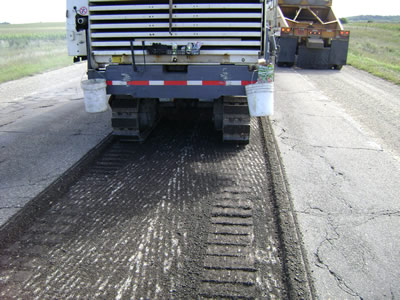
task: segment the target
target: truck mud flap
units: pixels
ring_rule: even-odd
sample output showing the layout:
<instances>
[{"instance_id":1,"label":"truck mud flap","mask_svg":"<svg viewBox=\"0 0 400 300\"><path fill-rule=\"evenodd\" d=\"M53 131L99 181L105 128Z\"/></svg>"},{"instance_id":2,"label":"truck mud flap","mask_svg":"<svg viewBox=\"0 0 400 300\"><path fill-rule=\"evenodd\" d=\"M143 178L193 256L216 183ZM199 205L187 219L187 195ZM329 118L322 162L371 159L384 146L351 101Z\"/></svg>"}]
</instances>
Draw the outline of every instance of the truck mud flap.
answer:
<instances>
[{"instance_id":1,"label":"truck mud flap","mask_svg":"<svg viewBox=\"0 0 400 300\"><path fill-rule=\"evenodd\" d=\"M331 45L331 49L329 59L329 64L332 66L341 66L346 64L347 62L347 56L348 52L349 42L348 40L340 41L342 40L333 40Z\"/></svg>"},{"instance_id":2,"label":"truck mud flap","mask_svg":"<svg viewBox=\"0 0 400 300\"><path fill-rule=\"evenodd\" d=\"M295 62L295 58L297 47L297 38L280 38L279 41L279 52L277 60L277 64L280 65L284 65L286 64L290 66L294 64Z\"/></svg>"},{"instance_id":3,"label":"truck mud flap","mask_svg":"<svg viewBox=\"0 0 400 300\"><path fill-rule=\"evenodd\" d=\"M320 69L326 69L330 68L330 52L331 52L330 48L318 49L311 49L304 46L300 46L298 51L297 66L301 68Z\"/></svg>"}]
</instances>

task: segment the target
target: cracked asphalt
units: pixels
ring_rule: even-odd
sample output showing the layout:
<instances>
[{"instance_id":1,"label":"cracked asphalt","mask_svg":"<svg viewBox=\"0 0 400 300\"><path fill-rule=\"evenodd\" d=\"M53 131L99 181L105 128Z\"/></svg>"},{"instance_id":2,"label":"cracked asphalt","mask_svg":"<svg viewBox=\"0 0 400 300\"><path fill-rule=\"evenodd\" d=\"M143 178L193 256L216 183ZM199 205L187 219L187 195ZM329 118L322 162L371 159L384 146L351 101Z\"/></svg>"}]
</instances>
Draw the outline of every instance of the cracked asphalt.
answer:
<instances>
[{"instance_id":1,"label":"cracked asphalt","mask_svg":"<svg viewBox=\"0 0 400 300\"><path fill-rule=\"evenodd\" d=\"M38 194L76 162L107 135L110 131L109 118L109 112L93 115L86 114L83 108L83 97L79 84L85 73L86 68L85 64L78 64L63 69L0 84L0 226L23 207L28 201Z\"/></svg>"},{"instance_id":2,"label":"cracked asphalt","mask_svg":"<svg viewBox=\"0 0 400 300\"><path fill-rule=\"evenodd\" d=\"M320 299L400 299L400 230L400 183L400 87L350 67L344 67L342 71L320 70L277 69L276 77L276 101L275 114L271 119L291 192L291 197L303 238L317 294Z\"/></svg>"}]
</instances>

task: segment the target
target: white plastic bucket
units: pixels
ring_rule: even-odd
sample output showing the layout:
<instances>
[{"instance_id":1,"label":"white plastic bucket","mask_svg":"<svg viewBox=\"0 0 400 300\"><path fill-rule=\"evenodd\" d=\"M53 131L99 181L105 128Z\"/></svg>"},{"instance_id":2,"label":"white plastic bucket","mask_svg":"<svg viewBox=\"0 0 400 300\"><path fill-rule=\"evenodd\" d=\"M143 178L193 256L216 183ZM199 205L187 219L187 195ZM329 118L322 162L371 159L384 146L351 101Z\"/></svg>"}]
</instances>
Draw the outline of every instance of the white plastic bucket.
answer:
<instances>
[{"instance_id":1,"label":"white plastic bucket","mask_svg":"<svg viewBox=\"0 0 400 300\"><path fill-rule=\"evenodd\" d=\"M84 93L85 110L89 113L97 113L106 111L108 108L106 90L106 79L88 79L90 80L85 80L80 83Z\"/></svg>"},{"instance_id":2,"label":"white plastic bucket","mask_svg":"<svg viewBox=\"0 0 400 300\"><path fill-rule=\"evenodd\" d=\"M269 116L273 114L274 110L274 82L270 83L260 83L245 85L248 102L249 111L251 117Z\"/></svg>"}]
</instances>

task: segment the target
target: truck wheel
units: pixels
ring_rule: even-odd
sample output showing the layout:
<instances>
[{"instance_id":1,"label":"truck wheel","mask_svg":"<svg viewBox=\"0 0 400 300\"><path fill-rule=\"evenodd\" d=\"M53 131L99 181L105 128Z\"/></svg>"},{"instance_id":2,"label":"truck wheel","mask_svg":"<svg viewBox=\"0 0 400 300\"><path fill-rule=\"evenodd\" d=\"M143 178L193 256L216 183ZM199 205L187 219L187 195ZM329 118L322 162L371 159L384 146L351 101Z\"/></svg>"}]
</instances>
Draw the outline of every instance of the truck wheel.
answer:
<instances>
[{"instance_id":1,"label":"truck wheel","mask_svg":"<svg viewBox=\"0 0 400 300\"><path fill-rule=\"evenodd\" d=\"M334 65L334 69L337 70L341 70L343 66L344 65Z\"/></svg>"},{"instance_id":2,"label":"truck wheel","mask_svg":"<svg viewBox=\"0 0 400 300\"><path fill-rule=\"evenodd\" d=\"M290 68L294 66L294 63L292 62L278 62L277 65L279 67L285 67Z\"/></svg>"}]
</instances>

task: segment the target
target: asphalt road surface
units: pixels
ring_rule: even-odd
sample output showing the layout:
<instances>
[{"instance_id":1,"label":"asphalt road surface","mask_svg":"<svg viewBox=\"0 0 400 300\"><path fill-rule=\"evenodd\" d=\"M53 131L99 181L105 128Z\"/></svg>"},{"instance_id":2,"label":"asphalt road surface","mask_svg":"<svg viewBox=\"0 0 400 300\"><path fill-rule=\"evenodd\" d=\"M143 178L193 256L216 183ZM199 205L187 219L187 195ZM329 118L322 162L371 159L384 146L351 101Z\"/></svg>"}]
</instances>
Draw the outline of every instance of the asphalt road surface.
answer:
<instances>
[{"instance_id":1,"label":"asphalt road surface","mask_svg":"<svg viewBox=\"0 0 400 300\"><path fill-rule=\"evenodd\" d=\"M342 71L316 70L278 69L276 79L276 114L271 118L281 154L291 192L291 196L303 236L318 296L322 299L400 299L400 230L400 158L400 87L350 67L344 67Z\"/></svg>"},{"instance_id":2,"label":"asphalt road surface","mask_svg":"<svg viewBox=\"0 0 400 300\"><path fill-rule=\"evenodd\" d=\"M56 179L106 136L111 130L109 121L111 114L107 112L100 114L88 114L84 111L83 102L83 96L79 83L84 76L86 68L85 64L78 64L73 66L18 80L0 84L0 225L4 223L31 199L38 194L52 182Z\"/></svg>"},{"instance_id":3,"label":"asphalt road surface","mask_svg":"<svg viewBox=\"0 0 400 300\"><path fill-rule=\"evenodd\" d=\"M292 202L297 218L317 294L322 299L400 299L399 279L400 275L400 205L398 200L400 193L400 172L399 87L351 67L344 67L342 71L278 69L275 84L276 107L274 116L270 118L280 150ZM84 112L79 82L84 75L85 65L76 66L0 85L1 98L0 141L0 223L4 223L23 206L76 162L110 132L109 113L89 115ZM45 264L55 288L71 284L58 276L52 265L57 257L64 259L62 249L58 248ZM28 272L32 266L25 258L17 261L19 268L22 264L26 269L18 272L16 286L26 279L34 286L40 286L40 280ZM35 249L29 249L30 244L37 242L28 234L21 245L29 257L35 257ZM163 268L157 266L155 273L161 281L160 289L165 293L170 283L164 280ZM285 295L280 282L271 278L270 285L276 296ZM167 202L148 207L165 214L172 210ZM84 219L91 227L81 234L89 236L97 218ZM72 279L78 286L80 276L89 276L93 270L86 269ZM183 238L173 232L168 234L177 254L178 247L172 242ZM193 285L189 282L180 292L193 295ZM56 238L50 231L45 247L52 246ZM161 223L168 226L174 222L160 213ZM151 260L158 259L155 254L138 251ZM127 269L135 259L148 263L141 255L127 262ZM66 220L50 219L58 226L65 225ZM90 265L97 257L88 255L84 257ZM145 223L151 220L142 215L137 217ZM79 242L85 242L79 237L74 251L79 251ZM183 207L179 218L188 218ZM137 229L146 236L146 225ZM120 291L134 292L123 286L118 286ZM177 160L175 170L184 171ZM101 277L95 284L108 284ZM18 246L8 251L18 255ZM42 233L42 227L38 226L31 230ZM172 181L172 187L177 190L176 182ZM253 178L245 181L256 184ZM126 243L137 243L129 238ZM40 258L30 263L41 263ZM97 239L94 235L89 244ZM173 268L179 267L178 260ZM42 296L40 288L36 292Z\"/></svg>"}]
</instances>

